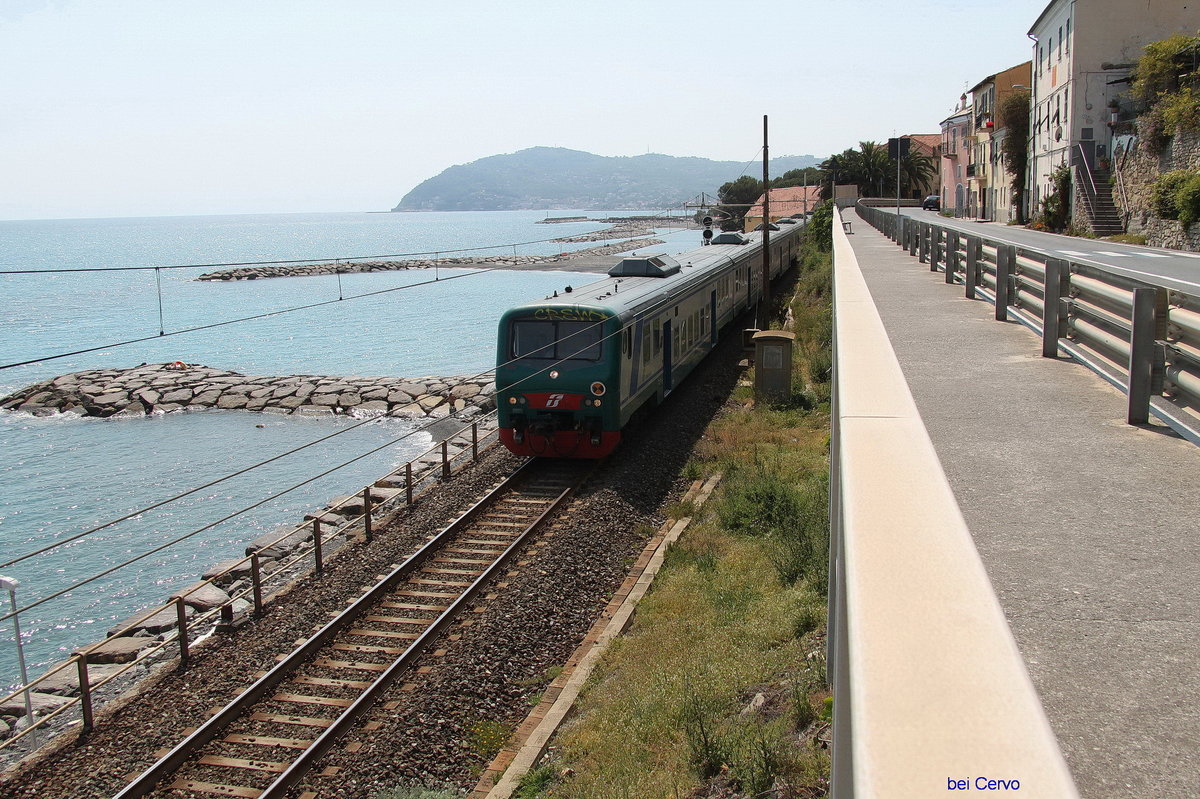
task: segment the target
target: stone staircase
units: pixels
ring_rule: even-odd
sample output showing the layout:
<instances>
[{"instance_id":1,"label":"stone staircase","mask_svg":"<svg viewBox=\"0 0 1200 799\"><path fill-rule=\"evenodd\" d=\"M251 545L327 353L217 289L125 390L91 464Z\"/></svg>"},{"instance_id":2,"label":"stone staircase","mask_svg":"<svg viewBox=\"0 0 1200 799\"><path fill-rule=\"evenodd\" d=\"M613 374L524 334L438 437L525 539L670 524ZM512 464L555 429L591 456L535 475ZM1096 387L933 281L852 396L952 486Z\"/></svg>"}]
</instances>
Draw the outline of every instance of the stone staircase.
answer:
<instances>
[{"instance_id":1,"label":"stone staircase","mask_svg":"<svg viewBox=\"0 0 1200 799\"><path fill-rule=\"evenodd\" d=\"M1108 236L1123 233L1125 229L1120 214L1112 198L1111 172L1107 170L1097 169L1091 173L1095 184L1095 191L1093 195L1092 186L1087 182L1086 173L1081 170L1076 173L1081 180L1080 185L1084 209L1090 221L1093 232L1098 236Z\"/></svg>"}]
</instances>

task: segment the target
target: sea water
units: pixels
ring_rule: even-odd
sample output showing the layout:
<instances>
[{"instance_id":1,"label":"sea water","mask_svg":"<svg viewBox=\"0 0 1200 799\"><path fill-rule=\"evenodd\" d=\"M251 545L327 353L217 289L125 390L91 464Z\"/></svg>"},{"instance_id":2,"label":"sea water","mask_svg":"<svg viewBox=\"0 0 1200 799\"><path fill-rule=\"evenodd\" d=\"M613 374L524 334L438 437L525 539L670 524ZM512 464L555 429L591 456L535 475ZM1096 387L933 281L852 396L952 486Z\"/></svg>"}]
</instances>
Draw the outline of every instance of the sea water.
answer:
<instances>
[{"instance_id":1,"label":"sea water","mask_svg":"<svg viewBox=\"0 0 1200 799\"><path fill-rule=\"evenodd\" d=\"M65 372L178 360L263 376L300 374L414 377L475 374L490 368L494 360L496 322L504 308L596 279L596 275L558 272L438 269L229 282L196 282L215 263L415 255L544 255L596 245L544 241L604 229L596 223L535 224L546 216L582 215L583 211L520 212L389 214L322 214L0 222L0 270L37 270L38 274L0 274L0 366L36 359L36 363L0 370L0 395ZM31 676L139 610L159 603L221 559L241 556L247 542L379 477L428 447L431 439L412 422L383 418L256 469L1 570L21 582L17 600L22 607L76 585L70 592L20 614ZM299 418L240 412L210 411L111 421L0 412L0 564L66 539L355 424L355 420ZM0 687L19 682L10 620L0 623ZM697 231L661 231L668 244L639 252L680 252L700 245ZM174 335L175 331L270 313L275 315ZM188 269L117 271L119 267L203 264ZM79 267L106 267L96 272L51 272ZM46 360L37 359L94 348L91 352Z\"/></svg>"}]
</instances>

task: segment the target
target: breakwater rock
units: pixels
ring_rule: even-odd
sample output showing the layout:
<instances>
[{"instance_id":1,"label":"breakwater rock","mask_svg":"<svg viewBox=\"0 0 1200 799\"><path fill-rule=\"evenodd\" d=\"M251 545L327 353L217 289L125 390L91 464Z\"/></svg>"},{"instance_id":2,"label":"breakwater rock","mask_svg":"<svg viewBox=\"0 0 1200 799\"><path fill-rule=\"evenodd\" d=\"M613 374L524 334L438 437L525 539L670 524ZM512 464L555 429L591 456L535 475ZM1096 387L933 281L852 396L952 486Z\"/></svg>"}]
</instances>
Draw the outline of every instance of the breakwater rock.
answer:
<instances>
[{"instance_id":1,"label":"breakwater rock","mask_svg":"<svg viewBox=\"0 0 1200 799\"><path fill-rule=\"evenodd\" d=\"M353 415L387 415L404 418L440 418L473 406L489 411L493 405L494 384L490 375L475 377L423 377L419 378L290 376L286 377L257 377L195 364L173 363L145 364L131 369L88 370L64 375L32 385L0 399L0 408L42 415L61 413L82 416L130 418L149 414L212 409L243 410L312 416Z\"/></svg>"},{"instance_id":2,"label":"breakwater rock","mask_svg":"<svg viewBox=\"0 0 1200 799\"><path fill-rule=\"evenodd\" d=\"M202 281L256 280L265 278L309 276L331 274L346 274L446 267L486 268L495 267L531 267L560 261L564 256L515 256L459 257L434 259L304 263L231 268L203 274L196 279Z\"/></svg>"},{"instance_id":3,"label":"breakwater rock","mask_svg":"<svg viewBox=\"0 0 1200 799\"><path fill-rule=\"evenodd\" d=\"M631 241L625 241L548 256L519 255L460 257L415 260L391 260L300 263L238 267L203 274L196 279L202 281L234 281L273 278L426 269L437 267L451 267L485 269L501 268L530 270L566 264L570 260L587 256L600 256L614 254L663 243L660 239L639 238ZM602 241L610 239L604 232L555 241ZM643 231L634 230L619 235L640 235Z\"/></svg>"}]
</instances>

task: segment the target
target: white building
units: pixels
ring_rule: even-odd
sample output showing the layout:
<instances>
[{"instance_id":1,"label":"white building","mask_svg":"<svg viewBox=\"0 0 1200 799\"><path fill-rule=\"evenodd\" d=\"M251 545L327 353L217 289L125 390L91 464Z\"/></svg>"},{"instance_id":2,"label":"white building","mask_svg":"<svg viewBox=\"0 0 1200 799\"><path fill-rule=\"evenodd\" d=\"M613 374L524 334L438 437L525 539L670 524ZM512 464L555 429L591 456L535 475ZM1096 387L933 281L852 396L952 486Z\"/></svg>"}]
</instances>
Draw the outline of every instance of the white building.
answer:
<instances>
[{"instance_id":1,"label":"white building","mask_svg":"<svg viewBox=\"0 0 1200 799\"><path fill-rule=\"evenodd\" d=\"M1200 27L1200 2L1173 0L1052 0L1027 33L1033 41L1030 135L1029 212L1036 213L1042 198L1052 191L1050 175L1059 164L1085 161L1092 170L1112 153L1112 136L1108 123L1114 116L1108 105L1128 92L1128 77L1146 45L1178 33L1194 35Z\"/></svg>"}]
</instances>

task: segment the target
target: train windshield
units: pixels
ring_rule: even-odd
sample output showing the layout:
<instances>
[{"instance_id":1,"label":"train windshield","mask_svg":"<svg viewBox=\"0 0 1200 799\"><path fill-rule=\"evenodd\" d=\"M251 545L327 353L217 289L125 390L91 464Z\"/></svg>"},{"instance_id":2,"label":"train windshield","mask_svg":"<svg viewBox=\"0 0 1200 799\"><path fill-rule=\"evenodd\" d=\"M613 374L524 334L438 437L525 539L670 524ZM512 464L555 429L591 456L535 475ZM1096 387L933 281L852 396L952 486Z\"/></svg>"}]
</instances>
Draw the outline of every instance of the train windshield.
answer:
<instances>
[{"instance_id":1,"label":"train windshield","mask_svg":"<svg viewBox=\"0 0 1200 799\"><path fill-rule=\"evenodd\" d=\"M602 322L518 320L512 323L512 346L511 357L562 360L580 360L597 361L601 357L603 326Z\"/></svg>"}]
</instances>

